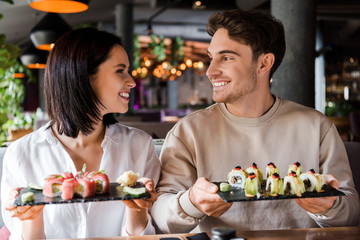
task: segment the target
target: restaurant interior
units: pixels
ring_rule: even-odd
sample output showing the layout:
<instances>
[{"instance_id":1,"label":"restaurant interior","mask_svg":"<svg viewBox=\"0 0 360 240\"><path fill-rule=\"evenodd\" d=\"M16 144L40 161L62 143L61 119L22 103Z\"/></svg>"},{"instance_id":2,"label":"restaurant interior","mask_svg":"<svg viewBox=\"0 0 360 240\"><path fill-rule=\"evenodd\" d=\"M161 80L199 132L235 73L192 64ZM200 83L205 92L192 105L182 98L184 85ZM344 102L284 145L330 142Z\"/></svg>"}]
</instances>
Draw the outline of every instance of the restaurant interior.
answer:
<instances>
[{"instance_id":1,"label":"restaurant interior","mask_svg":"<svg viewBox=\"0 0 360 240\"><path fill-rule=\"evenodd\" d=\"M306 46L310 41L312 61L303 60L301 56L289 65L299 66L311 76L307 79L295 78L293 83L289 80L282 89L279 85L286 69L279 69L279 74L274 76L273 90L277 95L312 107L325 114L336 126L346 146L357 190L360 192L360 161L359 156L360 138L360 3L356 0L318 0L301 8L296 8L303 4L301 0L266 0L228 0L224 1L198 0L82 0L80 10L70 10L62 5L56 6L56 10L36 9L36 0L0 0L0 145L0 157L1 161L7 146L13 141L39 128L48 121L46 113L43 90L44 71L47 57L57 39L68 30L76 28L93 27L120 35L128 53L131 64L131 73L136 82L136 86L131 93L129 111L125 114L116 115L117 120L123 124L141 129L151 135L160 153L162 140L177 121L188 114L212 105L212 86L205 75L209 60L206 51L211 38L206 32L206 23L209 16L218 11L238 8L245 10L254 9L272 13L281 19L291 15L298 20L296 26L290 26L288 52L292 52L291 45L303 39ZM314 233L315 239L325 239L327 233ZM260 239L256 234L248 232L248 239ZM349 234L360 234L358 229L347 229ZM310 34L300 38L299 28ZM306 25L310 21L304 18L311 18L312 26ZM269 231L267 237L273 237ZM0 227L4 224L0 220ZM333 232L333 236L340 234Z\"/></svg>"}]
</instances>

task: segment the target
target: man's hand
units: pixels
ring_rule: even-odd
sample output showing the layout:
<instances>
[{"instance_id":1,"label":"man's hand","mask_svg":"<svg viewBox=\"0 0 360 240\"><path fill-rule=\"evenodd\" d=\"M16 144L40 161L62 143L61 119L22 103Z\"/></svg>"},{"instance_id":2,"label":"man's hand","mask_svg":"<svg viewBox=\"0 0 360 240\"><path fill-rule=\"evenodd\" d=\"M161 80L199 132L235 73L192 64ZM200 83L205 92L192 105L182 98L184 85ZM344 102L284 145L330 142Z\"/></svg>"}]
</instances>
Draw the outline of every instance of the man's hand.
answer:
<instances>
[{"instance_id":1,"label":"man's hand","mask_svg":"<svg viewBox=\"0 0 360 240\"><path fill-rule=\"evenodd\" d=\"M295 200L302 208L311 213L316 214L322 213L326 211L331 208L337 197L325 197L323 198L311 198L297 199ZM324 175L327 184L336 189L340 189L340 183L334 176L330 175Z\"/></svg>"},{"instance_id":2,"label":"man's hand","mask_svg":"<svg viewBox=\"0 0 360 240\"><path fill-rule=\"evenodd\" d=\"M214 184L210 182L205 178L199 178L189 192L189 196L190 200L198 209L204 213L209 216L218 217L227 211L232 205L232 203L226 203L216 194L218 187Z\"/></svg>"}]
</instances>

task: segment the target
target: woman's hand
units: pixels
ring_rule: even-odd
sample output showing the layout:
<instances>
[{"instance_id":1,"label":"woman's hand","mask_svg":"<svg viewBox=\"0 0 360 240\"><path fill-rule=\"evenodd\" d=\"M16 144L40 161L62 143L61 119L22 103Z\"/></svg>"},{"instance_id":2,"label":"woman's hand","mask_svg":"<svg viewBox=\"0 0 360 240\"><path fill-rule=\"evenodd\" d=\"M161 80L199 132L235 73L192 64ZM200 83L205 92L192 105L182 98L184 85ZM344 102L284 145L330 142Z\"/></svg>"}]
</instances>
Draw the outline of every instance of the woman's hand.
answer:
<instances>
[{"instance_id":1,"label":"woman's hand","mask_svg":"<svg viewBox=\"0 0 360 240\"><path fill-rule=\"evenodd\" d=\"M338 197L325 197L321 198L313 198L297 199L295 200L302 208L311 213L315 214L319 214L325 212L332 207L333 204ZM324 175L327 184L336 189L340 189L340 182L332 175Z\"/></svg>"},{"instance_id":2,"label":"woman's hand","mask_svg":"<svg viewBox=\"0 0 360 240\"><path fill-rule=\"evenodd\" d=\"M17 207L13 206L15 200L19 194L19 193L22 188L16 188L11 191L8 199L5 204L4 208L11 213L11 217L15 217L19 218L22 222L22 239L45 239L43 216L42 216L44 205L30 206L23 206Z\"/></svg>"},{"instance_id":3,"label":"woman's hand","mask_svg":"<svg viewBox=\"0 0 360 240\"><path fill-rule=\"evenodd\" d=\"M36 218L41 214L44 207L44 205L30 206L21 206L17 207L13 206L14 203L16 198L19 194L19 193L22 188L16 188L11 191L8 199L4 206L6 210L10 212L11 213L11 217L16 217L23 221L26 220L32 220Z\"/></svg>"},{"instance_id":4,"label":"woman's hand","mask_svg":"<svg viewBox=\"0 0 360 240\"><path fill-rule=\"evenodd\" d=\"M151 198L145 199L123 200L123 203L127 206L126 211L126 220L125 227L128 235L138 235L143 232L148 222L148 210L157 199L157 194L155 190L155 185L152 179L146 178L142 178L138 180L142 182L145 187L150 194Z\"/></svg>"},{"instance_id":5,"label":"woman's hand","mask_svg":"<svg viewBox=\"0 0 360 240\"><path fill-rule=\"evenodd\" d=\"M148 192L150 193L151 197L147 199L141 199L127 200L123 200L123 201L128 208L139 211L143 209L147 209L151 207L153 202L155 202L157 199L157 194L155 190L155 185L152 179L146 178L142 178L138 180L143 183Z\"/></svg>"}]
</instances>

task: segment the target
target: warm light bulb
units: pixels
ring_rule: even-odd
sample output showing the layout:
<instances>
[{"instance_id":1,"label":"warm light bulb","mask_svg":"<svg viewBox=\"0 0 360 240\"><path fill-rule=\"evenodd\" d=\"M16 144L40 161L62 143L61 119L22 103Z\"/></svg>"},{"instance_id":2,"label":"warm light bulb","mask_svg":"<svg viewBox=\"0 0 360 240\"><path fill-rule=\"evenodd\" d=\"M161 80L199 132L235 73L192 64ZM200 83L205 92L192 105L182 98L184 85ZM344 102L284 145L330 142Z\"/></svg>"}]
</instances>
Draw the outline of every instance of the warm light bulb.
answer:
<instances>
[{"instance_id":1,"label":"warm light bulb","mask_svg":"<svg viewBox=\"0 0 360 240\"><path fill-rule=\"evenodd\" d=\"M34 64L30 64L29 63L28 68L35 69L44 69L46 66L46 64L36 63Z\"/></svg>"},{"instance_id":2,"label":"warm light bulb","mask_svg":"<svg viewBox=\"0 0 360 240\"><path fill-rule=\"evenodd\" d=\"M185 62L186 66L190 68L191 66L192 68L192 60L191 59L187 59Z\"/></svg>"},{"instance_id":3,"label":"warm light bulb","mask_svg":"<svg viewBox=\"0 0 360 240\"><path fill-rule=\"evenodd\" d=\"M73 13L86 11L88 9L88 5L79 1L67 0L31 0L30 7L34 8L34 9L46 12L63 13Z\"/></svg>"},{"instance_id":4,"label":"warm light bulb","mask_svg":"<svg viewBox=\"0 0 360 240\"><path fill-rule=\"evenodd\" d=\"M186 64L185 63L181 63L179 66L179 69L183 71L186 69Z\"/></svg>"},{"instance_id":5,"label":"warm light bulb","mask_svg":"<svg viewBox=\"0 0 360 240\"><path fill-rule=\"evenodd\" d=\"M132 71L132 75L133 77L137 76L137 71L135 70Z\"/></svg>"}]
</instances>

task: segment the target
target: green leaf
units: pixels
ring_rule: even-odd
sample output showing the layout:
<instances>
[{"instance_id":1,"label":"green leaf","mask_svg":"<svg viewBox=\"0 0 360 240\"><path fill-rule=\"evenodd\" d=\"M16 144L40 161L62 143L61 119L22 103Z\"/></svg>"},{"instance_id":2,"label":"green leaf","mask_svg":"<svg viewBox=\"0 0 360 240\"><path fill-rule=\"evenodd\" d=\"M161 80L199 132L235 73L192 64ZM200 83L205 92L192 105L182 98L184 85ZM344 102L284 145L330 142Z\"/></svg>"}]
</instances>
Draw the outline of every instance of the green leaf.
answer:
<instances>
[{"instance_id":1,"label":"green leaf","mask_svg":"<svg viewBox=\"0 0 360 240\"><path fill-rule=\"evenodd\" d=\"M5 42L6 38L6 35L4 34L0 34L0 47L2 47Z\"/></svg>"}]
</instances>

